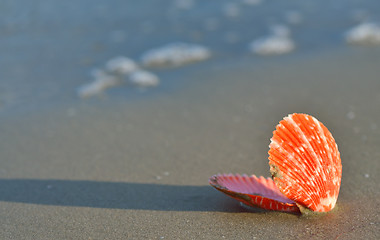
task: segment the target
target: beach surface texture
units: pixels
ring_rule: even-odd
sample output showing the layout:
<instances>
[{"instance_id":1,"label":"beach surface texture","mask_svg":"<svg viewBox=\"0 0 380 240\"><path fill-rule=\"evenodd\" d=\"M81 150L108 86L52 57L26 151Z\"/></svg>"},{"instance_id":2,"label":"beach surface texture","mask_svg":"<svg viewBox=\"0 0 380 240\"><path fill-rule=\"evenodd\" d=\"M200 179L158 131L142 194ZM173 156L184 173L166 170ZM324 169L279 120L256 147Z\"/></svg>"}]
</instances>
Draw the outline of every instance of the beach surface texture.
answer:
<instances>
[{"instance_id":1,"label":"beach surface texture","mask_svg":"<svg viewBox=\"0 0 380 240\"><path fill-rule=\"evenodd\" d=\"M353 17L366 15L361 12L355 15L355 5L349 1L344 9L336 7L336 14L322 13L317 2L312 7L302 1L283 7L284 1L275 1L270 5L263 1L233 1L235 5L205 1L172 1L169 7L159 1L115 1L113 5L100 1L40 1L33 3L25 0L23 9L14 1L5 1L0 8L0 53L0 239L341 239L379 239L380 235L380 174L380 83L379 74L380 50L377 45L364 46L345 42L345 32L359 24ZM310 114L322 122L333 134L340 151L342 162L342 178L339 196L335 208L326 214L306 217L295 214L246 208L208 185L208 177L218 173L254 174L269 178L268 151L272 132L283 117L293 112ZM181 64L167 67L144 66L140 57L147 50L181 41L205 47L209 56L196 61L183 61L189 52L181 52ZM264 55L252 53L249 46L252 41L269 35L272 22L286 25L295 48L283 54ZM113 79L97 91L82 97L78 92L82 87L103 77ZM133 71L147 71L155 77L133 82ZM110 70L109 60L120 56L116 69L127 69L126 58L130 59L128 71ZM375 17L376 1L363 1ZM297 21L287 22L285 8L297 17Z\"/></svg>"}]
</instances>

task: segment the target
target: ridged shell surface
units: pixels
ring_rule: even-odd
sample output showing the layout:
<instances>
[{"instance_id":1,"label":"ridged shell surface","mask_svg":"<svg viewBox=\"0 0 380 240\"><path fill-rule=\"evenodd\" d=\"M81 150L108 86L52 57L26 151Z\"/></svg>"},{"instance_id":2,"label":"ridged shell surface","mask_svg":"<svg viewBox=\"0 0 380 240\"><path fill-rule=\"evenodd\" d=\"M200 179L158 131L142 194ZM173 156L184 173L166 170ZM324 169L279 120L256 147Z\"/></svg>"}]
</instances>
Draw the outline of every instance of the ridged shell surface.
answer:
<instances>
[{"instance_id":1,"label":"ridged shell surface","mask_svg":"<svg viewBox=\"0 0 380 240\"><path fill-rule=\"evenodd\" d=\"M306 114L299 114L295 113L286 117L277 125L275 130L271 139L269 154L269 164L272 177L278 188L286 197L296 202L302 212L305 208L318 212L327 212L334 208L338 197L340 187L342 170L340 155L338 148L332 135L326 127L314 117Z\"/></svg>"},{"instance_id":2,"label":"ridged shell surface","mask_svg":"<svg viewBox=\"0 0 380 240\"><path fill-rule=\"evenodd\" d=\"M274 182L271 178L257 177L254 175L249 176L236 174L220 174L212 176L209 180L209 183L218 190L243 203L249 206L258 207L269 210L283 211L288 212L299 212L299 209L294 201L291 200L284 196L278 189Z\"/></svg>"}]
</instances>

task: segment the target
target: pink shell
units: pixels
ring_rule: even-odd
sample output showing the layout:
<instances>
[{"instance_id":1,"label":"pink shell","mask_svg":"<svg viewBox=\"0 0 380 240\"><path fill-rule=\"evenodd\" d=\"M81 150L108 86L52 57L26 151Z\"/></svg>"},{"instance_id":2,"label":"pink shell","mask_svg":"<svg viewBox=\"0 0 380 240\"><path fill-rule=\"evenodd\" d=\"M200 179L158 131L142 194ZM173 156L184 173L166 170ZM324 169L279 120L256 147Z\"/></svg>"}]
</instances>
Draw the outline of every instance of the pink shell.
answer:
<instances>
[{"instance_id":1,"label":"pink shell","mask_svg":"<svg viewBox=\"0 0 380 240\"><path fill-rule=\"evenodd\" d=\"M295 202L289 199L282 194L275 185L274 181L269 178L260 177L243 175L235 174L237 175L229 174L220 174L212 176L209 180L209 183L218 190L225 193L231 197L249 206L258 207L269 210L273 210L291 212L300 212Z\"/></svg>"},{"instance_id":2,"label":"pink shell","mask_svg":"<svg viewBox=\"0 0 380 240\"><path fill-rule=\"evenodd\" d=\"M334 208L338 197L340 187L342 170L340 155L338 148L332 135L324 125L312 116L305 114L299 114L295 113L286 117L277 125L270 142L269 159L270 170L273 180L261 177L242 175L222 174L216 175L210 178L209 182L213 187L242 202L250 206L257 206L266 209L293 212L305 212L309 210L317 212L327 212Z\"/></svg>"}]
</instances>

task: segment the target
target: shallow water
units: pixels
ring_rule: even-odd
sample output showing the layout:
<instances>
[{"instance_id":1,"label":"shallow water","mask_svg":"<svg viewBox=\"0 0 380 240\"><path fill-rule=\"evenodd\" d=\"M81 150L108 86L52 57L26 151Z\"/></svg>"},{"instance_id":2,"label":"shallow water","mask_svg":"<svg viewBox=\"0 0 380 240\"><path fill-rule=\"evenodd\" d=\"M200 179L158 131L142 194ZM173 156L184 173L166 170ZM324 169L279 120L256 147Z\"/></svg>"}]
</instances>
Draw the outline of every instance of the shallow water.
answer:
<instances>
[{"instance_id":1,"label":"shallow water","mask_svg":"<svg viewBox=\"0 0 380 240\"><path fill-rule=\"evenodd\" d=\"M257 5L246 5L237 0L226 6L227 1L134 1L78 1L74 2L60 1L23 1L23 7L14 1L0 1L0 166L0 239L135 238L157 239L194 238L319 239L376 239L379 235L379 177L380 112L379 47L350 46L345 43L344 32L366 19L378 21L379 1L334 1L333 5L320 1L263 1ZM208 177L219 172L246 173L269 176L267 154L269 141L275 126L283 117L292 112L305 112L313 115L327 126L337 141L342 157L343 171L342 186L336 209L331 213L315 218L302 218L289 214L270 212L250 212L207 185ZM82 100L77 94L77 88L92 81L90 70L103 67L109 59L122 55L138 61L144 51L176 41L189 42L204 45L212 51L212 59L175 68L156 68L148 69L160 77L158 87L142 89L124 85L107 89L102 95ZM287 24L297 48L288 54L264 57L252 54L248 44L257 38L268 35L273 24ZM296 25L286 22L286 11L297 11L302 18Z\"/></svg>"},{"instance_id":2,"label":"shallow water","mask_svg":"<svg viewBox=\"0 0 380 240\"><path fill-rule=\"evenodd\" d=\"M1 92L0 101L3 110L21 109L25 110L32 109L36 110L46 105L53 107L62 102L77 101L76 89L92 80L90 73L92 69L103 67L108 60L124 54L138 62L144 51L177 41L200 44L210 49L214 57L206 62L175 69L154 70L159 76L163 83L161 87L151 90L147 94L164 93L167 85L174 87L178 75L186 75L190 71L204 68L204 64L215 66L229 60L237 64L246 60L256 63L269 60L250 53L249 44L254 40L268 35L272 26L280 24L288 27L296 45L296 50L289 54L290 58L305 54L313 54L330 51L335 48L352 48L344 42L344 33L362 21L380 21L378 11L380 7L378 1L335 1L331 3L327 1L286 1L263 1L258 4L247 4L242 1L143 1L112 1L108 3L101 1L84 1L68 2L39 0L32 3L28 1L2 1L0 7L0 50L1 54L0 63ZM106 92L106 96L124 95L127 99L136 94L136 90L130 90L127 86ZM232 17L225 13L228 8L238 9L236 14ZM288 15L298 14L298 22L292 23ZM274 61L282 58L274 57Z\"/></svg>"}]
</instances>

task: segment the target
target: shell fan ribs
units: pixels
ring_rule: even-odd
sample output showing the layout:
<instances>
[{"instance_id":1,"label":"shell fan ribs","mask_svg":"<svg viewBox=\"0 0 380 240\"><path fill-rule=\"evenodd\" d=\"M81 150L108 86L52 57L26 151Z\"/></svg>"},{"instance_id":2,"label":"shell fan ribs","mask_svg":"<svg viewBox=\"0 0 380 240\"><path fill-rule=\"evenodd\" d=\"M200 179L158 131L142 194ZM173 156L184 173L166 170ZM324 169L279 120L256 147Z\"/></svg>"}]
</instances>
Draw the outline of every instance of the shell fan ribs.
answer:
<instances>
[{"instance_id":1,"label":"shell fan ribs","mask_svg":"<svg viewBox=\"0 0 380 240\"><path fill-rule=\"evenodd\" d=\"M332 135L323 124L313 117L305 114L291 114L283 119L276 127L271 140L269 154L269 164L272 177L280 191L287 197L291 199L297 203L301 209L306 208L318 212L327 212L334 208L338 197L341 181L342 167L338 148Z\"/></svg>"},{"instance_id":2,"label":"shell fan ribs","mask_svg":"<svg viewBox=\"0 0 380 240\"><path fill-rule=\"evenodd\" d=\"M218 190L250 206L260 207L269 210L306 213L310 212L328 212L334 208L338 197L341 182L342 170L342 166L340 156L337 145L332 135L326 127L315 118L309 115L295 113L287 116L277 125L270 142L269 159L270 171L272 175L272 179L261 177L242 175L222 174L214 175L209 179L209 183Z\"/></svg>"}]
</instances>

